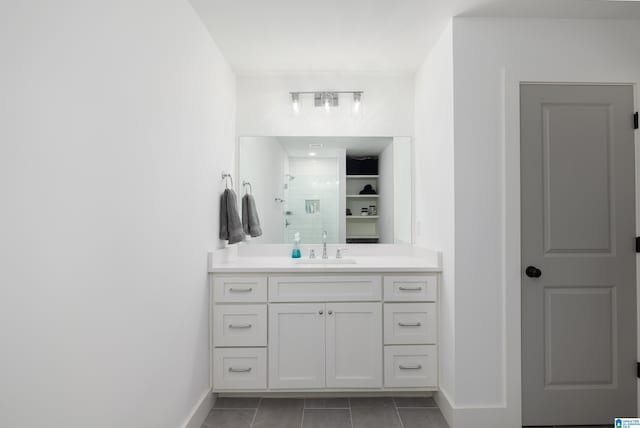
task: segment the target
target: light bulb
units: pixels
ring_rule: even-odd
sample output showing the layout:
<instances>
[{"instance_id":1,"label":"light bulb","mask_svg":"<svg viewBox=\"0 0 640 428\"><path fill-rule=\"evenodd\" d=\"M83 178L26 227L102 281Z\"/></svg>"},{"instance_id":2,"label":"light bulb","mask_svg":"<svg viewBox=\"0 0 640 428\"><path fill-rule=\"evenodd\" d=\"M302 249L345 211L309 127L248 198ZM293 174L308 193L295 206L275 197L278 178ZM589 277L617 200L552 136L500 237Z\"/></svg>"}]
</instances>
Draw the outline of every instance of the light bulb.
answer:
<instances>
[{"instance_id":1,"label":"light bulb","mask_svg":"<svg viewBox=\"0 0 640 428\"><path fill-rule=\"evenodd\" d=\"M359 92L354 92L353 97L353 110L355 114L359 113L361 104L361 93Z\"/></svg>"},{"instance_id":2,"label":"light bulb","mask_svg":"<svg viewBox=\"0 0 640 428\"><path fill-rule=\"evenodd\" d=\"M330 112L331 106L331 95L329 94L325 94L324 107L327 112Z\"/></svg>"},{"instance_id":3,"label":"light bulb","mask_svg":"<svg viewBox=\"0 0 640 428\"><path fill-rule=\"evenodd\" d=\"M297 93L293 93L291 94L292 100L292 108L295 114L299 113L300 109L300 105L299 94Z\"/></svg>"},{"instance_id":4,"label":"light bulb","mask_svg":"<svg viewBox=\"0 0 640 428\"><path fill-rule=\"evenodd\" d=\"M309 151L308 156L312 157L316 156L316 153L314 152L310 152Z\"/></svg>"}]
</instances>

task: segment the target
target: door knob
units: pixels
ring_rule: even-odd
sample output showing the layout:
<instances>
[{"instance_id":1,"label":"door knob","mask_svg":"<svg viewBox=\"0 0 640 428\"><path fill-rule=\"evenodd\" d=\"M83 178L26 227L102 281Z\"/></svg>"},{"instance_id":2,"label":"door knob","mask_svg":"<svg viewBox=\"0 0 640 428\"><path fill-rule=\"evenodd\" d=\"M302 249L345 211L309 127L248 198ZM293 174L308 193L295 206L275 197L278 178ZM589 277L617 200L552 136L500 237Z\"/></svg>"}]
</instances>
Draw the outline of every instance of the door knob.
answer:
<instances>
[{"instance_id":1,"label":"door knob","mask_svg":"<svg viewBox=\"0 0 640 428\"><path fill-rule=\"evenodd\" d=\"M539 268L530 265L525 269L525 273L528 277L533 278L537 278L541 277L542 273L542 272Z\"/></svg>"}]
</instances>

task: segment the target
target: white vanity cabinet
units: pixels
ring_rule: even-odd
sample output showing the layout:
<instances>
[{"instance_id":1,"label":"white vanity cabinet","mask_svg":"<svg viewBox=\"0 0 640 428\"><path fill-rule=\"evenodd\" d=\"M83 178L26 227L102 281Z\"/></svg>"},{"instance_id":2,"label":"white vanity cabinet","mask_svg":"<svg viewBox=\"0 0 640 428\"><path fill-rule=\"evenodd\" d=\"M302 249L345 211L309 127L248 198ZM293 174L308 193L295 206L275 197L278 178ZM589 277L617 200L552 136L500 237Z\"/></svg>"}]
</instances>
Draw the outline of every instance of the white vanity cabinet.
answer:
<instances>
[{"instance_id":1,"label":"white vanity cabinet","mask_svg":"<svg viewBox=\"0 0 640 428\"><path fill-rule=\"evenodd\" d=\"M211 358L212 388L214 392L224 392L363 391L431 391L437 389L437 311L438 273L403 272L386 274L382 272L338 272L316 273L265 272L258 274L212 273L211 278L211 333L212 347Z\"/></svg>"}]
</instances>

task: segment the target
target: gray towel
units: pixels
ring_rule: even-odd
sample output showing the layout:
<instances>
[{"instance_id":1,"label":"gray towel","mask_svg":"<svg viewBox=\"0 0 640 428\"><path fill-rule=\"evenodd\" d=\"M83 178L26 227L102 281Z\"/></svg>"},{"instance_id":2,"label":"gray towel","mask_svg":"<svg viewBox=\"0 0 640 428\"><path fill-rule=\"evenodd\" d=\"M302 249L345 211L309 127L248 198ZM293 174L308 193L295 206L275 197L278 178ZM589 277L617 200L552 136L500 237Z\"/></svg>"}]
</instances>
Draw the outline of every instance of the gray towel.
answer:
<instances>
[{"instance_id":1,"label":"gray towel","mask_svg":"<svg viewBox=\"0 0 640 428\"><path fill-rule=\"evenodd\" d=\"M260 221L258 215L254 198L251 194L245 194L242 199L242 223L245 234L249 235L252 237L257 237L262 235L262 230L260 226Z\"/></svg>"},{"instance_id":2,"label":"gray towel","mask_svg":"<svg viewBox=\"0 0 640 428\"><path fill-rule=\"evenodd\" d=\"M237 208L237 199L235 193L230 189L225 189L225 190L221 197L220 206L220 233L219 238L222 240L228 240L230 245L244 240L244 235L240 219Z\"/></svg>"}]
</instances>

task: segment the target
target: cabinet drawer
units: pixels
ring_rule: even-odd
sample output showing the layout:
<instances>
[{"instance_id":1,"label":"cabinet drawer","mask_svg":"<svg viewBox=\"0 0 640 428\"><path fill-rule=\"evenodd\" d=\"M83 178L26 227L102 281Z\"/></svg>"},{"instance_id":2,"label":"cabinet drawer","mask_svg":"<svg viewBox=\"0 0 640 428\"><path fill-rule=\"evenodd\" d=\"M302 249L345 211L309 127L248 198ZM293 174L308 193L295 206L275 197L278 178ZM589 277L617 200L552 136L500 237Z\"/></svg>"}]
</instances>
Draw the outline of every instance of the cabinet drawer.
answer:
<instances>
[{"instance_id":1,"label":"cabinet drawer","mask_svg":"<svg viewBox=\"0 0 640 428\"><path fill-rule=\"evenodd\" d=\"M267 382L266 369L266 348L215 348L213 355L213 387L215 390L224 389L266 389Z\"/></svg>"},{"instance_id":2,"label":"cabinet drawer","mask_svg":"<svg viewBox=\"0 0 640 428\"><path fill-rule=\"evenodd\" d=\"M384 350L384 357L385 387L437 387L437 347L434 345L427 345L417 346L386 346Z\"/></svg>"},{"instance_id":3,"label":"cabinet drawer","mask_svg":"<svg viewBox=\"0 0 640 428\"><path fill-rule=\"evenodd\" d=\"M437 335L436 324L437 317L435 303L384 303L384 341L385 345L409 344L435 344Z\"/></svg>"},{"instance_id":4,"label":"cabinet drawer","mask_svg":"<svg viewBox=\"0 0 640 428\"><path fill-rule=\"evenodd\" d=\"M212 344L216 347L247 346L266 346L266 333L267 329L266 312L266 305L218 305L214 307L213 328L214 335Z\"/></svg>"},{"instance_id":5,"label":"cabinet drawer","mask_svg":"<svg viewBox=\"0 0 640 428\"><path fill-rule=\"evenodd\" d=\"M437 295L437 275L425 275L423 276L384 276L384 301L436 301Z\"/></svg>"},{"instance_id":6,"label":"cabinet drawer","mask_svg":"<svg viewBox=\"0 0 640 428\"><path fill-rule=\"evenodd\" d=\"M320 301L324 302L339 301L377 301L381 299L381 278L377 276L362 276L355 275L351 276L279 276L269 277L269 301L274 302L299 302Z\"/></svg>"},{"instance_id":7,"label":"cabinet drawer","mask_svg":"<svg viewBox=\"0 0 640 428\"><path fill-rule=\"evenodd\" d=\"M267 277L263 277L257 276L253 277L249 276L239 276L219 277L215 276L213 281L214 299L216 303L253 302L267 302Z\"/></svg>"}]
</instances>

